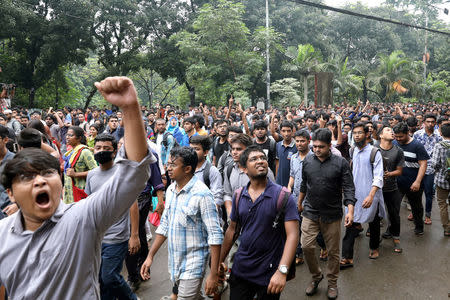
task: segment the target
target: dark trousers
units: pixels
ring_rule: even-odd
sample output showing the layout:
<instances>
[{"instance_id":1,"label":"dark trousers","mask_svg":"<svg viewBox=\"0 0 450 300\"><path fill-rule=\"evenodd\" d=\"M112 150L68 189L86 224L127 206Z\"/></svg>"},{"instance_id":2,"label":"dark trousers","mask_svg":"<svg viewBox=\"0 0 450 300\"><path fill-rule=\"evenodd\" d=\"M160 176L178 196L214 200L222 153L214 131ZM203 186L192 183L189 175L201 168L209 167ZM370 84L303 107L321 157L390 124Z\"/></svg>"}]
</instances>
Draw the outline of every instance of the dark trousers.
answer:
<instances>
[{"instance_id":1,"label":"dark trousers","mask_svg":"<svg viewBox=\"0 0 450 300\"><path fill-rule=\"evenodd\" d=\"M357 223L353 223L351 227L346 227L345 235L343 239L342 250L342 258L353 259L354 249L354 243L355 239L361 231L361 224ZM369 222L370 236L369 246L371 250L378 249L380 242L380 218L378 215L378 210L372 222Z\"/></svg>"},{"instance_id":2,"label":"dark trousers","mask_svg":"<svg viewBox=\"0 0 450 300\"><path fill-rule=\"evenodd\" d=\"M412 192L409 188L405 189L403 188L399 188L400 194L400 198L402 198L406 195L410 204L416 230L423 230L424 224L423 218L424 210L422 202L422 199L423 189L418 189L420 190L416 192Z\"/></svg>"},{"instance_id":3,"label":"dark trousers","mask_svg":"<svg viewBox=\"0 0 450 300\"><path fill-rule=\"evenodd\" d=\"M152 199L151 194L146 194L138 196L139 218L139 229L140 249L135 255L130 255L128 251L127 252L125 260L127 271L128 269L128 280L132 282L136 282L141 280L140 273L140 269L147 256L149 251L146 233L145 224L150 210L152 205Z\"/></svg>"},{"instance_id":4,"label":"dark trousers","mask_svg":"<svg viewBox=\"0 0 450 300\"><path fill-rule=\"evenodd\" d=\"M102 300L113 300L117 299L122 300L122 299L127 300L129 299L136 300L136 296L132 291L121 275L121 272L126 253L128 252L128 241L116 244L102 244L102 257L100 273L100 291Z\"/></svg>"},{"instance_id":5,"label":"dark trousers","mask_svg":"<svg viewBox=\"0 0 450 300\"><path fill-rule=\"evenodd\" d=\"M303 218L302 217L300 212L299 214L300 221L299 224L299 243L296 250L296 257L302 257L303 255L303 253L301 241L301 227ZM316 240L318 244L321 249L326 250L326 247L325 242L323 236L321 232L318 233Z\"/></svg>"},{"instance_id":6,"label":"dark trousers","mask_svg":"<svg viewBox=\"0 0 450 300\"><path fill-rule=\"evenodd\" d=\"M434 180L435 174L428 174L430 175L425 175L423 179L424 191L426 200L425 203L425 213L426 217L431 217L432 205L432 203L435 192L434 184Z\"/></svg>"},{"instance_id":7,"label":"dark trousers","mask_svg":"<svg viewBox=\"0 0 450 300\"><path fill-rule=\"evenodd\" d=\"M399 216L400 211L401 201L402 199L398 190L388 192L383 192L383 195L386 208L388 212L390 224L386 231L392 235L394 239L398 239L400 234L400 214Z\"/></svg>"},{"instance_id":8,"label":"dark trousers","mask_svg":"<svg viewBox=\"0 0 450 300\"><path fill-rule=\"evenodd\" d=\"M242 278L234 276L232 272L229 280L230 284L230 300L250 300L254 299L255 294L257 296L256 300L276 300L280 299L280 294L267 294L267 286L261 286L250 282Z\"/></svg>"}]
</instances>

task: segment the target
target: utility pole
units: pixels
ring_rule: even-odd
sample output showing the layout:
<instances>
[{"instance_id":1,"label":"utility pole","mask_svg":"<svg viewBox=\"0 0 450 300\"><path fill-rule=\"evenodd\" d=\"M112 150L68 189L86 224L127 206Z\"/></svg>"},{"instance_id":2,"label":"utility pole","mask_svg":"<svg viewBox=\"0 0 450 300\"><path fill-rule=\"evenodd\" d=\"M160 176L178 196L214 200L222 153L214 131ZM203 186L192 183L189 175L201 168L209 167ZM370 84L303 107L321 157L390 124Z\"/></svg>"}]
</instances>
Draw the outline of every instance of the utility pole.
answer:
<instances>
[{"instance_id":1,"label":"utility pole","mask_svg":"<svg viewBox=\"0 0 450 300\"><path fill-rule=\"evenodd\" d=\"M270 103L270 52L269 48L270 44L269 39L269 0L266 0L266 62L267 66L266 81L266 86L267 92L266 103L265 108L267 109L269 107Z\"/></svg>"},{"instance_id":2,"label":"utility pole","mask_svg":"<svg viewBox=\"0 0 450 300\"><path fill-rule=\"evenodd\" d=\"M424 66L424 74L423 72L424 79L426 82L427 74L427 66L428 60L427 49L428 35L428 31L425 31L425 41L424 54L423 58ZM425 27L428 28L428 15L426 12L426 23Z\"/></svg>"}]
</instances>

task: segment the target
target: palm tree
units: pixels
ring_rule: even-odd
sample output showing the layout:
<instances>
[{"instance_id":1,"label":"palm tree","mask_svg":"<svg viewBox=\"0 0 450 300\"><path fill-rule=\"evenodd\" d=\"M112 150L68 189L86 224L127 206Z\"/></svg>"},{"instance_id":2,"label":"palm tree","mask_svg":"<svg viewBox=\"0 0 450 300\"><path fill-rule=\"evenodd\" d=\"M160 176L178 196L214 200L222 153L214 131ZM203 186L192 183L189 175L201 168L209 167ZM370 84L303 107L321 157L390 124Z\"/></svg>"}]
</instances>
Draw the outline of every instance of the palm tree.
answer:
<instances>
[{"instance_id":1,"label":"palm tree","mask_svg":"<svg viewBox=\"0 0 450 300\"><path fill-rule=\"evenodd\" d=\"M315 51L314 47L308 43L304 45L300 44L297 49L294 47L290 47L286 50L285 54L290 60L290 62L286 63L283 67L285 70L290 71L297 75L299 79L303 79L304 93L304 98L305 106L307 106L308 84L307 80L309 75L314 73L318 71L322 66L322 58L319 52Z\"/></svg>"},{"instance_id":2,"label":"palm tree","mask_svg":"<svg viewBox=\"0 0 450 300\"><path fill-rule=\"evenodd\" d=\"M384 95L384 100L387 101L391 100L396 94L403 94L409 91L408 87L412 87L417 80L417 76L415 63L408 59L402 51L394 51L389 55L379 54L379 65L375 71L369 75L369 82L381 89L381 94Z\"/></svg>"},{"instance_id":3,"label":"palm tree","mask_svg":"<svg viewBox=\"0 0 450 300\"><path fill-rule=\"evenodd\" d=\"M361 72L359 70L353 67L348 67L348 56L344 61L337 57L332 57L324 66L326 70L333 73L333 86L335 90L337 95L345 97L351 94L359 94L362 89L362 77L357 75Z\"/></svg>"}]
</instances>

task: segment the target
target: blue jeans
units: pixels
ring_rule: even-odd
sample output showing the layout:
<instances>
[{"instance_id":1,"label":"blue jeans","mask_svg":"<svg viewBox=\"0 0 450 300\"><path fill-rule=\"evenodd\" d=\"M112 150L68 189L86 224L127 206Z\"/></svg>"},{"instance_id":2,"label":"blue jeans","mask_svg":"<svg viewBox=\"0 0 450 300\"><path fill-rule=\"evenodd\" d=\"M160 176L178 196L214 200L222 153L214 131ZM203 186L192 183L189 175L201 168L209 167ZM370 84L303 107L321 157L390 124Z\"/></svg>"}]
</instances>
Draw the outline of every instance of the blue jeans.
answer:
<instances>
[{"instance_id":1,"label":"blue jeans","mask_svg":"<svg viewBox=\"0 0 450 300\"><path fill-rule=\"evenodd\" d=\"M129 286L121 275L122 266L128 249L128 241L116 244L110 244L102 243L102 259L99 278L100 280L100 291L102 300L118 299L120 300L124 299L129 300L129 299L136 300L136 295L131 290Z\"/></svg>"},{"instance_id":2,"label":"blue jeans","mask_svg":"<svg viewBox=\"0 0 450 300\"><path fill-rule=\"evenodd\" d=\"M430 175L425 175L423 179L425 198L426 198L425 209L425 213L426 217L431 217L432 205L433 197L435 192L434 183L434 174L428 174Z\"/></svg>"}]
</instances>

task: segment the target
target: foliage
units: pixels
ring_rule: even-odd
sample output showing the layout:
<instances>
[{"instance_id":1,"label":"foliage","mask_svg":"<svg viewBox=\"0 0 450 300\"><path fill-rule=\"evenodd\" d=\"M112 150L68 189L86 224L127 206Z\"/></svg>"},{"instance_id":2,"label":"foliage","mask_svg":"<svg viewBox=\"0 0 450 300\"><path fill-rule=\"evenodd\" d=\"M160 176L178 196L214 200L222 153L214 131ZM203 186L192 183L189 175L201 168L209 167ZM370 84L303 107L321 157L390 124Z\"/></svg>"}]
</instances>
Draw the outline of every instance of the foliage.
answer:
<instances>
[{"instance_id":1,"label":"foliage","mask_svg":"<svg viewBox=\"0 0 450 300\"><path fill-rule=\"evenodd\" d=\"M301 100L301 96L299 92L301 88L301 83L297 79L293 78L286 78L279 80L275 81L271 86L271 90L275 97L275 101L276 105L281 108L289 106L294 106L300 104Z\"/></svg>"}]
</instances>

